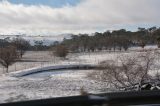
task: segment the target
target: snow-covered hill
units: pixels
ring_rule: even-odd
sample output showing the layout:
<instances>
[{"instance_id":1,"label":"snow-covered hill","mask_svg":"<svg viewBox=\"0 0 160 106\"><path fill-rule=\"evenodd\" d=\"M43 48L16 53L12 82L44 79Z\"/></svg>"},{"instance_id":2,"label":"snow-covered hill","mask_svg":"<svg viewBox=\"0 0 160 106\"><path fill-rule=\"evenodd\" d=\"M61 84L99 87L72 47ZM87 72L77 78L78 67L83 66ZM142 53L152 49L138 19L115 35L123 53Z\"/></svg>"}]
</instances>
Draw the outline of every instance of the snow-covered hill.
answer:
<instances>
[{"instance_id":1,"label":"snow-covered hill","mask_svg":"<svg viewBox=\"0 0 160 106\"><path fill-rule=\"evenodd\" d=\"M16 37L21 37L30 42L32 46L33 44L34 46L34 41L43 41L44 46L45 45L49 45L53 43L55 41L62 41L65 37L67 39L71 37L71 34L61 34L59 35L54 35L46 36L48 35L44 36L40 35L36 36L26 35L0 35L1 39L8 38L8 39L12 39Z\"/></svg>"}]
</instances>

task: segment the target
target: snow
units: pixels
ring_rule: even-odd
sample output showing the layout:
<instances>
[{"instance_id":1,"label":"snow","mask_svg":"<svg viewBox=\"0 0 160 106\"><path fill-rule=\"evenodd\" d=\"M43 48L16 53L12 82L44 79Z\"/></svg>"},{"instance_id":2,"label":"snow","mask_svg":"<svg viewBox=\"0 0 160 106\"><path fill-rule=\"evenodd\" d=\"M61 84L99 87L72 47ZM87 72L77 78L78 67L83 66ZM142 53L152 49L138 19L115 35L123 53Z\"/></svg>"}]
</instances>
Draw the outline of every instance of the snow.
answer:
<instances>
[{"instance_id":1,"label":"snow","mask_svg":"<svg viewBox=\"0 0 160 106\"><path fill-rule=\"evenodd\" d=\"M157 49L157 45L148 45L144 47L144 49L149 50ZM134 47L129 48L129 50L137 50L135 51L140 50L144 50L142 48L138 46L137 48L136 46Z\"/></svg>"},{"instance_id":2,"label":"snow","mask_svg":"<svg viewBox=\"0 0 160 106\"><path fill-rule=\"evenodd\" d=\"M123 55L124 57L128 55L132 56L139 52L140 48L130 48L129 51L115 52L110 52L106 51L90 53L79 53L69 54L65 60L50 55L49 52L44 51L38 52L30 51L25 54L22 60L12 65L9 69L10 73L6 74L1 73L0 80L0 103L18 101L27 100L38 99L54 97L68 96L79 95L80 93L81 88L84 88L86 92L93 93L99 93L112 91L115 89L109 89L106 83L99 82L95 80L92 80L88 78L88 74L96 70L91 69L87 70L82 69L76 70L70 69L79 66L83 67L88 66L94 66L100 63L101 62L108 60L108 61L116 59L121 56ZM160 65L159 61L156 61L156 66L155 71L150 73L153 74L159 71L160 69ZM154 46L144 48L146 49L153 50L157 48ZM3 71L3 67L1 67L0 69L2 73ZM64 69L65 67L65 70L58 70L60 69ZM45 72L40 72L43 70Z\"/></svg>"},{"instance_id":3,"label":"snow","mask_svg":"<svg viewBox=\"0 0 160 106\"><path fill-rule=\"evenodd\" d=\"M40 73L34 75L34 74L26 76L21 78L9 77L10 76L1 77L0 79L3 79L3 81L0 81L0 95L3 95L0 100L0 102L10 102L24 100L39 99L44 98L57 97L66 96L79 95L80 93L80 89L83 87L85 90L90 92L91 93L97 92L98 93L102 92L103 89L106 89L106 85L103 83L97 82L93 80L88 79L86 74L95 70L69 70L67 71L56 71L58 72L53 71L52 74L50 71L50 74L41 74L44 77L40 76L39 77Z\"/></svg>"},{"instance_id":4,"label":"snow","mask_svg":"<svg viewBox=\"0 0 160 106\"><path fill-rule=\"evenodd\" d=\"M38 67L27 69L14 72L11 72L10 75L14 77L20 77L34 73L41 72L41 71L54 70L70 69L77 68L92 67L94 67L94 66L86 64L74 64L70 65L66 64L68 65L55 65L42 67Z\"/></svg>"}]
</instances>

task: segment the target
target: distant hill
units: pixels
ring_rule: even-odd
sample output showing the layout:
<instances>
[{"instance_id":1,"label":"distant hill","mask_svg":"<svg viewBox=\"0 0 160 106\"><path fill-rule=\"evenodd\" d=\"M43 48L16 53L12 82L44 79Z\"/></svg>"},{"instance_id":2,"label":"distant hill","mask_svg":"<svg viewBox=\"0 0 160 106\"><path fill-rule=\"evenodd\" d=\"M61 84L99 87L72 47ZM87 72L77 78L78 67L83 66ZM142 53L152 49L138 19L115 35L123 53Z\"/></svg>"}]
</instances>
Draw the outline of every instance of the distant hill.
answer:
<instances>
[{"instance_id":1,"label":"distant hill","mask_svg":"<svg viewBox=\"0 0 160 106\"><path fill-rule=\"evenodd\" d=\"M53 43L55 41L63 41L64 38L68 38L67 39L71 37L72 34L59 34L61 35L56 35L50 36L52 35L48 36L43 36L39 35L37 36L23 35L0 35L0 38L3 39L7 38L8 39L12 39L16 37L21 37L30 42L31 45L34 45L34 41L43 41L44 45L49 45Z\"/></svg>"}]
</instances>

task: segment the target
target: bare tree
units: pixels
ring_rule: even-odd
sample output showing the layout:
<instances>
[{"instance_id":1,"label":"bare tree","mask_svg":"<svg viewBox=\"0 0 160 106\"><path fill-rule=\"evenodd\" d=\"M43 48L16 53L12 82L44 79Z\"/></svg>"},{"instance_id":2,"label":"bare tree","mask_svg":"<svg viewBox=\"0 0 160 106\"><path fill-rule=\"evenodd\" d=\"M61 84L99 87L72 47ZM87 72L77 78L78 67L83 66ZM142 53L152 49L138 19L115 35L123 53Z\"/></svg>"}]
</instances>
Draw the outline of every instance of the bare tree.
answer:
<instances>
[{"instance_id":1,"label":"bare tree","mask_svg":"<svg viewBox=\"0 0 160 106\"><path fill-rule=\"evenodd\" d=\"M6 72L8 73L8 70L9 66L16 62L17 57L18 59L16 48L12 46L7 46L9 47L1 48L0 49L0 64L6 68Z\"/></svg>"},{"instance_id":2,"label":"bare tree","mask_svg":"<svg viewBox=\"0 0 160 106\"><path fill-rule=\"evenodd\" d=\"M18 37L14 39L13 38L12 43L17 49L21 58L22 58L22 57L27 49L29 48L30 44L29 42L22 38Z\"/></svg>"},{"instance_id":3,"label":"bare tree","mask_svg":"<svg viewBox=\"0 0 160 106\"><path fill-rule=\"evenodd\" d=\"M139 54L134 56L125 56L125 59L124 56L123 56L118 59L118 63L117 61L109 62L104 62L100 64L100 70L96 71L97 72L92 73L91 77L97 80L103 81L107 82L111 86L118 89L122 88L126 89L128 88L130 89L135 87L135 85L140 85L140 86L144 83L148 81L150 81L151 77L149 74L149 71L154 62L154 56L152 56L150 52L146 52L148 53Z\"/></svg>"}]
</instances>

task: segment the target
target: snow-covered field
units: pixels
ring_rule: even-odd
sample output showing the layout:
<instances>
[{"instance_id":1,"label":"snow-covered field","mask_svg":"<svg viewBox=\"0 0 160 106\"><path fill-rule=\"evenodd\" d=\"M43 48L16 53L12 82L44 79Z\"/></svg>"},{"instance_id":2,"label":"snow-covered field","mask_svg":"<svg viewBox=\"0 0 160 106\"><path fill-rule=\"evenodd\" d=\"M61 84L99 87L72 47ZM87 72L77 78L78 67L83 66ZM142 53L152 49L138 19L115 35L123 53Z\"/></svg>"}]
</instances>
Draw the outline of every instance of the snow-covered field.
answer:
<instances>
[{"instance_id":1,"label":"snow-covered field","mask_svg":"<svg viewBox=\"0 0 160 106\"><path fill-rule=\"evenodd\" d=\"M19 77L14 77L13 75L25 72L29 72L37 70L44 68L56 66L63 67L69 65L80 65L85 64L92 65L96 65L101 62L107 60L118 59L116 58L122 55L126 56L127 55L133 55L137 53L139 53L139 49L133 48L126 52L109 52L104 51L102 52L86 53L82 53L68 54L70 55L66 58L68 59L63 60L53 56L49 55L49 52L46 51L42 52L35 52L31 51L26 53L21 61L14 64L9 68L10 73L9 74L5 74L1 73L0 80L0 102L9 102L25 100L37 99L55 97L68 96L75 95L79 95L80 93L81 88L83 88L90 93L95 93L106 92L112 90L107 88L107 84L92 80L87 77L88 74L94 71L95 70L88 69L90 70L57 70L38 73L27 75L29 76ZM160 65L157 61L157 66L160 70ZM148 49L154 49L156 48L152 47ZM1 68L0 71L3 72L3 68Z\"/></svg>"},{"instance_id":2,"label":"snow-covered field","mask_svg":"<svg viewBox=\"0 0 160 106\"><path fill-rule=\"evenodd\" d=\"M63 71L51 72L47 72L36 74L31 75L20 78L18 78L8 77L4 76L0 78L0 96L0 102L9 102L25 100L37 99L55 97L68 96L75 95L79 95L80 93L80 89L83 87L86 91L90 91L90 93L98 92L96 93L102 92L103 89L105 89L105 84L103 83L97 82L93 80L91 80L86 77L87 73L94 71L92 70L67 70Z\"/></svg>"}]
</instances>

